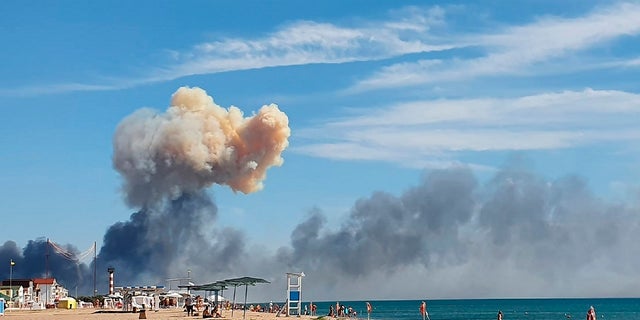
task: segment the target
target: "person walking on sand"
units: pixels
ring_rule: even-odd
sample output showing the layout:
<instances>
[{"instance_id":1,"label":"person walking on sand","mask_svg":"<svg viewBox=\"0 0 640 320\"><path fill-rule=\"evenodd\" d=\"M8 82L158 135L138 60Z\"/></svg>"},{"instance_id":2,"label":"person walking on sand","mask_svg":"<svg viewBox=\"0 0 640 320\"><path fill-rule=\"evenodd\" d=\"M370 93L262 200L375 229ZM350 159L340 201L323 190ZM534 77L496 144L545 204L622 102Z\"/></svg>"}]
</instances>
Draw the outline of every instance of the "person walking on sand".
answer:
<instances>
[{"instance_id":1,"label":"person walking on sand","mask_svg":"<svg viewBox=\"0 0 640 320\"><path fill-rule=\"evenodd\" d=\"M595 320L597 319L594 307L592 305L587 312L586 320Z\"/></svg>"}]
</instances>

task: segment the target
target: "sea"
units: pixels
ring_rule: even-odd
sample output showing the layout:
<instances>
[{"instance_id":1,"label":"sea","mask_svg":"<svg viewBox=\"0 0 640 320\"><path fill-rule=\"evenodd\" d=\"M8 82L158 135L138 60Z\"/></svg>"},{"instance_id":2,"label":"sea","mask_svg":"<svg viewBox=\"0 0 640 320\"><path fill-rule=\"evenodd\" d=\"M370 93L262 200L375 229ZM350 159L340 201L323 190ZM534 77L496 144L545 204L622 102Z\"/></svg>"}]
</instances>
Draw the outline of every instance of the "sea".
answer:
<instances>
[{"instance_id":1,"label":"sea","mask_svg":"<svg viewBox=\"0 0 640 320\"><path fill-rule=\"evenodd\" d=\"M597 319L608 320L640 320L640 298L583 298L579 299L483 299L461 300L426 300L429 320L496 319L498 311L502 311L504 320L559 320L586 319L586 314L591 305L595 307ZM423 300L385 300L381 301L369 301L373 309L368 319L375 320L423 320L418 308ZM325 302L313 302L317 307L317 316L328 314L330 304L334 306L337 302L347 307L351 306L357 313L357 319L367 319L366 306L366 301L329 301Z\"/></svg>"}]
</instances>

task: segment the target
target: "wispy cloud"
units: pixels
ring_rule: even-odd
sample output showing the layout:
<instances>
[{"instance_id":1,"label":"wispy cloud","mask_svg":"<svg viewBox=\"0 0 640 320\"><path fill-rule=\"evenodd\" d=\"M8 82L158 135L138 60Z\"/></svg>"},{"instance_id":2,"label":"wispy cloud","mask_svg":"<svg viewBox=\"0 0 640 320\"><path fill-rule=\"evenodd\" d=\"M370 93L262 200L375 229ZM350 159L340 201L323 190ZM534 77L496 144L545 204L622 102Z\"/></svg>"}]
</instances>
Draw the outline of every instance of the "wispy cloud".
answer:
<instances>
[{"instance_id":1,"label":"wispy cloud","mask_svg":"<svg viewBox=\"0 0 640 320\"><path fill-rule=\"evenodd\" d=\"M30 85L17 88L5 88L0 91L1 96L99 90L116 90L191 76L263 68L313 64L338 64L365 61L378 61L401 57L410 61L387 66L350 88L357 91L448 81L461 80L485 76L518 74L530 72L530 68L547 62L557 63L577 52L581 52L627 35L640 34L640 3L620 3L604 8L600 8L586 15L572 18L547 17L527 25L507 26L502 30L489 34L467 34L451 29L445 8L406 7L391 13L386 20L360 20L350 23L336 23L317 21L296 21L279 27L256 37L238 37L222 38L196 44L183 51L169 50L165 60L146 70L138 71L136 75L102 75L102 79L68 82L62 80L56 84ZM411 55L472 47L484 53L474 57L452 56L429 60L417 60ZM626 61L616 58L616 66L633 67L638 65L637 59ZM600 68L611 67L604 61L599 61ZM141 68L132 66L132 70Z\"/></svg>"},{"instance_id":2,"label":"wispy cloud","mask_svg":"<svg viewBox=\"0 0 640 320\"><path fill-rule=\"evenodd\" d=\"M109 83L80 85L75 83L52 85L32 86L16 90L6 89L0 93L4 95L31 93L51 93L90 90L113 90L127 88L145 84L172 80L188 76L273 67L312 64L334 64L361 61L379 60L409 54L445 50L457 46L446 39L439 38L431 32L431 27L444 25L444 10L439 7L426 8L406 7L394 12L389 19L377 21L362 21L356 26L343 26L327 22L305 21L297 21L283 26L261 37L251 38L226 38L197 44L185 51L169 50L168 61L139 76L133 77L110 77Z\"/></svg>"},{"instance_id":3,"label":"wispy cloud","mask_svg":"<svg viewBox=\"0 0 640 320\"><path fill-rule=\"evenodd\" d=\"M485 50L483 55L467 58L458 58L447 60L422 60L391 65L356 84L351 90L357 91L449 81L462 80L485 76L527 73L529 68L535 65L567 57L572 54L602 45L608 42L624 36L640 34L640 3L620 3L613 6L596 10L585 16L570 18L547 17L528 25L512 26L492 34L468 35L457 35L453 41L461 43L466 42Z\"/></svg>"},{"instance_id":4,"label":"wispy cloud","mask_svg":"<svg viewBox=\"0 0 640 320\"><path fill-rule=\"evenodd\" d=\"M329 122L322 126L297 131L298 136L308 142L292 149L301 153L324 158L358 160L374 160L398 163L413 166L427 158L436 159L446 162L458 152L537 150L569 148L596 143L626 141L640 138L640 130L634 120L640 116L640 95L626 92L585 89L581 91L570 91L542 94L506 99L487 98L471 99L415 101L389 106L346 118Z\"/></svg>"},{"instance_id":5,"label":"wispy cloud","mask_svg":"<svg viewBox=\"0 0 640 320\"><path fill-rule=\"evenodd\" d=\"M233 38L197 44L190 51L176 54L177 62L156 75L157 78L173 79L185 76L270 67L325 63L341 63L359 61L379 60L401 55L449 49L456 45L439 39L429 32L432 26L442 24L444 12L441 8L421 9L413 7L402 10L402 14L385 21L372 21L356 27L347 27L334 24L311 21L299 21L285 26L278 30L263 37L253 39Z\"/></svg>"}]
</instances>

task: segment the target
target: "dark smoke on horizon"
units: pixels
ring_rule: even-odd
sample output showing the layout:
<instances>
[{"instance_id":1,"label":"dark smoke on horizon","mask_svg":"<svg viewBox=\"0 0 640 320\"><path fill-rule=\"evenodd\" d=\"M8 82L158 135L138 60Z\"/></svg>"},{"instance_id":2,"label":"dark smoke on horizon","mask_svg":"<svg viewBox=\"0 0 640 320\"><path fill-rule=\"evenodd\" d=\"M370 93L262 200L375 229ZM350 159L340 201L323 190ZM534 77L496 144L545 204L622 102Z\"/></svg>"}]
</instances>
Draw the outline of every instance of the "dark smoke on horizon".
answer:
<instances>
[{"instance_id":1,"label":"dark smoke on horizon","mask_svg":"<svg viewBox=\"0 0 640 320\"><path fill-rule=\"evenodd\" d=\"M315 299L368 299L377 297L413 298L427 294L433 297L610 296L632 296L638 284L635 271L640 267L640 250L635 244L639 242L640 212L638 202L608 203L591 194L585 181L575 175L549 181L522 167L510 165L495 174L486 184L480 184L469 168L461 167L432 171L417 185L408 189L399 196L379 191L357 201L340 226L330 226L320 209L313 210L291 233L291 245L279 248L276 253L248 254L254 248L245 243L243 232L236 230L216 230L211 222L216 214L215 204L205 194L184 196L166 203L167 207L159 212L140 211L133 214L130 221L113 224L106 235L99 262L108 261L116 266L119 279L128 283L160 283L172 268L186 270L186 259L195 273L219 280L243 272L271 279L275 285L252 288L253 294L269 299L282 297L283 272L300 270L306 272L305 287L317 293ZM208 246L200 248L212 254L202 256L186 247L172 245L160 235L170 235L180 241L197 241ZM14 243L8 242L0 248L0 258L21 253ZM31 243L22 254L23 259L43 259ZM176 225L162 219L187 218L188 224ZM132 247L127 245L133 241L154 238L158 239ZM75 282L75 270L59 270Z\"/></svg>"},{"instance_id":2,"label":"dark smoke on horizon","mask_svg":"<svg viewBox=\"0 0 640 320\"><path fill-rule=\"evenodd\" d=\"M576 175L547 180L517 161L509 163L486 182L480 182L469 168L463 166L428 172L417 184L399 195L379 191L357 201L339 225L331 224L321 209L314 209L291 231L291 243L271 252L262 244L248 244L242 231L216 228L217 206L206 190L213 184L227 185L234 190L247 193L260 190L268 168L282 164L281 152L287 147L290 132L286 116L273 105L264 107L254 116L245 119L237 108L221 109L200 89L181 88L174 94L170 109L161 114L146 110L136 112L121 123L114 136L114 166L122 176L125 201L135 210L128 221L114 223L107 231L98 258L100 292L106 292L106 266L116 267L116 284L164 284L164 280L190 269L204 281L246 275L265 277L274 283L270 286L255 286L252 295L275 301L283 296L285 272L305 271L307 296L312 299L352 299L438 297L552 297L636 296L640 281L636 273L640 266L640 203L637 194L618 202L604 201L591 192L586 181ZM16 270L16 277L41 276L44 272L45 240L35 240L21 250L10 240L0 247L0 259L12 259L31 268ZM50 255L50 272L70 288L81 278L81 286L91 288L91 264L76 265ZM7 270L0 270L0 275L8 278Z\"/></svg>"}]
</instances>

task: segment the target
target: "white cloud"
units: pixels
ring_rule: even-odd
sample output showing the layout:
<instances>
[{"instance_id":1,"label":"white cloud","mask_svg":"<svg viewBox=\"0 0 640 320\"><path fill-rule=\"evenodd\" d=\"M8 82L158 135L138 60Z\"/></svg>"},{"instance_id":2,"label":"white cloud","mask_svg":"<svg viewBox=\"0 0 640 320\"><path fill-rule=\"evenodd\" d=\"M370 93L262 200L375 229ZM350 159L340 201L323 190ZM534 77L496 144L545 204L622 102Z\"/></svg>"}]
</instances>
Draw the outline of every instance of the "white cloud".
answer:
<instances>
[{"instance_id":1,"label":"white cloud","mask_svg":"<svg viewBox=\"0 0 640 320\"><path fill-rule=\"evenodd\" d=\"M377 88L393 87L468 79L485 76L526 73L529 67L555 59L559 59L595 47L624 36L640 34L640 3L621 3L613 6L595 11L586 16L574 18L561 18L547 17L529 25L509 27L502 31L491 34L484 34L472 36L459 36L452 41L458 43L468 43L484 49L486 53L480 56L447 60L422 60L391 65L356 84L351 90L356 91L371 90Z\"/></svg>"},{"instance_id":2,"label":"white cloud","mask_svg":"<svg viewBox=\"0 0 640 320\"><path fill-rule=\"evenodd\" d=\"M521 150L543 150L578 147L595 143L627 141L640 138L640 131L635 120L640 117L640 95L626 92L586 89L582 91L570 91L542 94L506 99L489 98L481 99L431 100L407 102L374 110L369 110L365 113L329 122L320 127L298 130L297 135L309 143L292 150L305 154L332 159L375 160L403 164L420 162L426 158L448 161L458 152L504 151Z\"/></svg>"},{"instance_id":3,"label":"white cloud","mask_svg":"<svg viewBox=\"0 0 640 320\"><path fill-rule=\"evenodd\" d=\"M310 21L299 21L286 26L277 31L260 38L253 39L233 38L198 44L190 51L177 55L179 62L153 77L157 78L173 79L190 75L215 73L236 70L255 69L269 67L325 63L343 63L348 62L378 60L407 54L451 49L455 44L436 40L429 32L431 25L442 23L443 10L436 7L431 9L407 8L399 16L387 21L373 21L357 27L344 27L333 24Z\"/></svg>"},{"instance_id":4,"label":"white cloud","mask_svg":"<svg viewBox=\"0 0 640 320\"><path fill-rule=\"evenodd\" d=\"M286 25L275 31L256 38L229 38L195 44L187 51L164 50L171 62L148 71L146 75L135 77L113 77L109 83L80 85L74 83L68 84L37 86L21 89L1 91L0 95L10 95L17 91L29 93L53 93L89 90L113 90L127 88L150 83L174 80L185 76L211 74L231 71L311 64L334 64L361 61L380 60L408 54L445 50L457 46L447 40L438 39L430 33L431 26L443 24L444 10L438 7L427 9L415 7L407 7L394 12L392 19L377 21L363 21L357 26L342 26L326 22L299 21Z\"/></svg>"}]
</instances>

